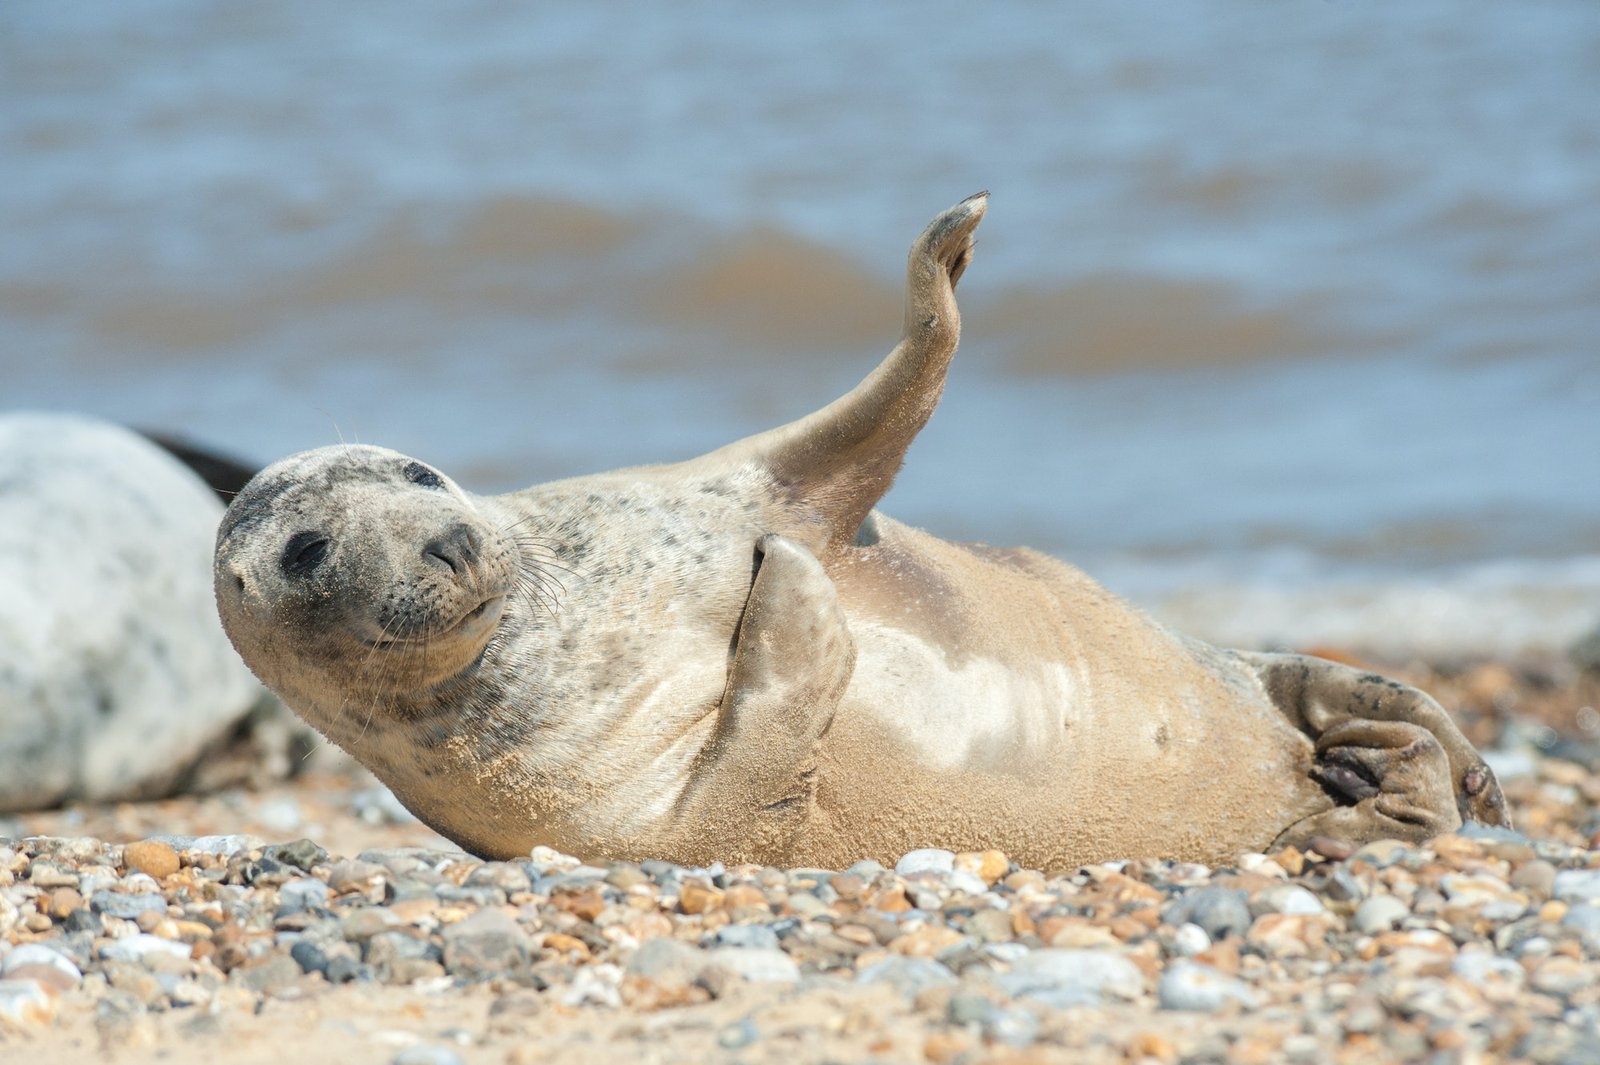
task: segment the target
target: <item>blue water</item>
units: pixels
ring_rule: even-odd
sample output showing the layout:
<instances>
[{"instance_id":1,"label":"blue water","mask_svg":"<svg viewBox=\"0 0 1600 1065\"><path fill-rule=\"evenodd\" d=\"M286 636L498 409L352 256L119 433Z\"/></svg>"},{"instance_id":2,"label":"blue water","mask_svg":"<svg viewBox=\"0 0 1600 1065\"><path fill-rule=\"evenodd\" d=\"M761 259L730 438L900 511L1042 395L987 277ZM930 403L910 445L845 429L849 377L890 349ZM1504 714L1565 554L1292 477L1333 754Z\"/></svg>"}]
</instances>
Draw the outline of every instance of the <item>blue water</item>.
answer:
<instances>
[{"instance_id":1,"label":"blue water","mask_svg":"<svg viewBox=\"0 0 1600 1065\"><path fill-rule=\"evenodd\" d=\"M953 535L1057 550L1187 626L1244 640L1410 640L1423 647L1557 645L1600 617L1600 6L1584 2L1237 5L1222 2L804 5L769 11L716 2L597 5L127 2L105 6L11 0L0 14L0 405L73 408L177 430L259 461L345 437L385 443L429 457L484 491L624 464L684 457L818 406L859 378L893 342L904 248L933 212L979 187L995 193L962 294L968 329L946 399L885 506L903 518Z\"/></svg>"}]
</instances>

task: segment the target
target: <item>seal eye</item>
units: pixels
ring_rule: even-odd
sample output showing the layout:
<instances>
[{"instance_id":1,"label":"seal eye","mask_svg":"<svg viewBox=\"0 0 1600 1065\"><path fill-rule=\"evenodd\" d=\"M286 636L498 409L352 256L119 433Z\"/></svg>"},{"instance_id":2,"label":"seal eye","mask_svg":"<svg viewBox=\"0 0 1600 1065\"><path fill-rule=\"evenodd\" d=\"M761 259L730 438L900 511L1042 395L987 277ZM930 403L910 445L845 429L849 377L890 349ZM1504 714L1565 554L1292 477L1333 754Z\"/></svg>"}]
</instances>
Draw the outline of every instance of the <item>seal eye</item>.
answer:
<instances>
[{"instance_id":1,"label":"seal eye","mask_svg":"<svg viewBox=\"0 0 1600 1065\"><path fill-rule=\"evenodd\" d=\"M428 488L445 488L444 482L437 473L420 463L413 461L404 466L403 473L409 482Z\"/></svg>"},{"instance_id":2,"label":"seal eye","mask_svg":"<svg viewBox=\"0 0 1600 1065\"><path fill-rule=\"evenodd\" d=\"M295 534L286 545L282 558L282 567L286 573L296 576L306 575L316 568L326 557L330 542L328 538L320 533L307 531Z\"/></svg>"}]
</instances>

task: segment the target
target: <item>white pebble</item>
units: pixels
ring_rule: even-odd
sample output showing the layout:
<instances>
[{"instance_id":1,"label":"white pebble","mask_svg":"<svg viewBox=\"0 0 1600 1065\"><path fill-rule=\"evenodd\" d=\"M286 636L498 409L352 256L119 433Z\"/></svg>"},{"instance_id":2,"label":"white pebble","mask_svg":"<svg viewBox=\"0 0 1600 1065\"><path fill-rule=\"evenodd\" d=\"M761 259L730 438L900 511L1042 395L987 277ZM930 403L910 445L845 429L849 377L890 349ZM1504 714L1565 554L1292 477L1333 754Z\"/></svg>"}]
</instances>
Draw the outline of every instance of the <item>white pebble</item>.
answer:
<instances>
[{"instance_id":1,"label":"white pebble","mask_svg":"<svg viewBox=\"0 0 1600 1065\"><path fill-rule=\"evenodd\" d=\"M894 871L899 875L906 876L923 873L949 874L954 870L955 854L948 850L933 848L925 848L911 851L906 854L896 863Z\"/></svg>"},{"instance_id":2,"label":"white pebble","mask_svg":"<svg viewBox=\"0 0 1600 1065\"><path fill-rule=\"evenodd\" d=\"M1203 928L1196 924L1186 922L1178 927L1173 938L1173 952L1180 957L1191 957L1209 949L1212 944L1209 936Z\"/></svg>"}]
</instances>

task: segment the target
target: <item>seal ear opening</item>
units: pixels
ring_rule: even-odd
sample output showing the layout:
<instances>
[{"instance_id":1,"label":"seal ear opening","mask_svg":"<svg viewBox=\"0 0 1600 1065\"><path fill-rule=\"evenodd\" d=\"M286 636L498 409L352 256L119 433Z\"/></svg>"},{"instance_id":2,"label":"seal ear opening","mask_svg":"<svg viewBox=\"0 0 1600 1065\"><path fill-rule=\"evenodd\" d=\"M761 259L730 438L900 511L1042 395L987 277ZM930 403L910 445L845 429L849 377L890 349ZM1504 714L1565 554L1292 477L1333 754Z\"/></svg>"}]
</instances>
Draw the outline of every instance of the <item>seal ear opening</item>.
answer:
<instances>
[{"instance_id":1,"label":"seal ear opening","mask_svg":"<svg viewBox=\"0 0 1600 1065\"><path fill-rule=\"evenodd\" d=\"M937 216L912 245L908 258L904 331L900 342L878 367L848 394L805 418L732 446L732 450L755 453L755 457L788 492L800 519L792 533L817 549L850 542L859 535L864 519L894 481L908 447L936 407L960 335L960 318L953 289L971 259L974 233L987 208L987 193L976 193Z\"/></svg>"}]
</instances>

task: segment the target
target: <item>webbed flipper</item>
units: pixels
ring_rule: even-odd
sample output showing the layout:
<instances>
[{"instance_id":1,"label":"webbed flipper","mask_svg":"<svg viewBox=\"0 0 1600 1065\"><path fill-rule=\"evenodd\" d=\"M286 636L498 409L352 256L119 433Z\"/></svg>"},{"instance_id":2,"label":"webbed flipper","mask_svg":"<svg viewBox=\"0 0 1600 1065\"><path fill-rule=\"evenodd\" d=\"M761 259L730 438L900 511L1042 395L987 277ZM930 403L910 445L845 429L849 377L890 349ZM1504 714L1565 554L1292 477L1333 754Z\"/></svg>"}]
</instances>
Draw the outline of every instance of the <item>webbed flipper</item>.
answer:
<instances>
[{"instance_id":1,"label":"webbed flipper","mask_svg":"<svg viewBox=\"0 0 1600 1065\"><path fill-rule=\"evenodd\" d=\"M891 485L910 444L937 406L960 335L960 320L953 289L971 259L974 233L986 210L988 193L978 193L939 214L915 241L909 253L903 335L897 346L856 388L829 405L797 421L736 443L722 452L759 462L791 501L795 522L783 530L822 556L830 546L851 543L861 523Z\"/></svg>"},{"instance_id":2,"label":"webbed flipper","mask_svg":"<svg viewBox=\"0 0 1600 1065\"><path fill-rule=\"evenodd\" d=\"M744 851L772 854L772 842L790 837L810 812L819 741L826 732L854 671L856 652L834 586L813 554L790 539L772 533L758 540L759 565L736 636L726 686L711 739L703 751L676 811L675 824L701 850L716 846L716 857L731 861Z\"/></svg>"},{"instance_id":3,"label":"webbed flipper","mask_svg":"<svg viewBox=\"0 0 1600 1065\"><path fill-rule=\"evenodd\" d=\"M1304 846L1317 835L1360 843L1382 838L1421 840L1457 829L1467 819L1498 826L1510 826L1504 798L1492 771L1443 708L1424 692L1382 676L1306 655L1240 653L1239 657L1254 667L1274 705L1315 742L1315 760L1310 774L1339 805L1289 826L1274 844Z\"/></svg>"}]
</instances>

